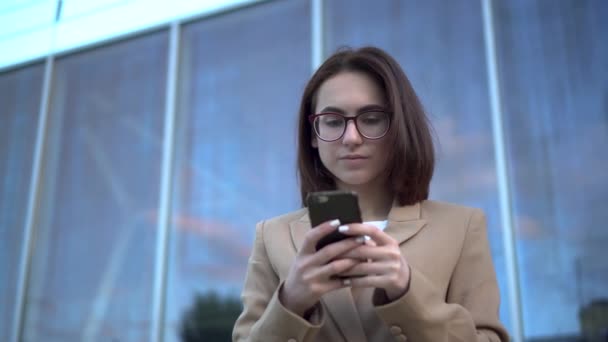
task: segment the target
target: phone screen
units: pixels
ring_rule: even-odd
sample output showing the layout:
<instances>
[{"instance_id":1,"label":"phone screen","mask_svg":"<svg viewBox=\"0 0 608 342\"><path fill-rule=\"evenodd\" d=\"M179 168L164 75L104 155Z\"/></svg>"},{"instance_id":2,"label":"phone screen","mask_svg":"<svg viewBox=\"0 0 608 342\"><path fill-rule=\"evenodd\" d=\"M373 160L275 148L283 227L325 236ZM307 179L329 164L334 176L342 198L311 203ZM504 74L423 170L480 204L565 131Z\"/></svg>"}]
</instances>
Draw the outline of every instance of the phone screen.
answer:
<instances>
[{"instance_id":1,"label":"phone screen","mask_svg":"<svg viewBox=\"0 0 608 342\"><path fill-rule=\"evenodd\" d=\"M336 219L340 220L341 224L356 223L361 223L361 216L359 207L357 194L355 192L341 191L312 192L307 198L307 203L312 227L315 227L324 222ZM331 243L350 237L339 232L337 229L323 238L317 243L316 248L318 250Z\"/></svg>"}]
</instances>

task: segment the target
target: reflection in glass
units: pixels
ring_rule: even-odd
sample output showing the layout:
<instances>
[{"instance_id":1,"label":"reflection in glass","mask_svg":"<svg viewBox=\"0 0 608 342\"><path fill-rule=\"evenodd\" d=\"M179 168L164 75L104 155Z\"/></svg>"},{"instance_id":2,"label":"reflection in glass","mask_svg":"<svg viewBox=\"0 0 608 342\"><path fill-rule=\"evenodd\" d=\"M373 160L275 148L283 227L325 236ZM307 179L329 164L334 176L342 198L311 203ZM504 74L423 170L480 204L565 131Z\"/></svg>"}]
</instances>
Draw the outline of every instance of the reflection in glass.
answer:
<instances>
[{"instance_id":1,"label":"reflection in glass","mask_svg":"<svg viewBox=\"0 0 608 342\"><path fill-rule=\"evenodd\" d=\"M167 33L161 32L56 59L53 79L39 212L37 218L35 246L27 299L25 341L145 340L149 338L156 229L166 75Z\"/></svg>"},{"instance_id":2,"label":"reflection in glass","mask_svg":"<svg viewBox=\"0 0 608 342\"><path fill-rule=\"evenodd\" d=\"M608 35L608 23L604 18L608 10L608 1L518 1L496 2L496 21L505 118L513 196L514 221L516 228L523 307L523 319L526 337L532 340L538 340L582 335L604 341L608 338L608 261L606 257L608 210L608 152L608 94L608 46L597 42Z\"/></svg>"},{"instance_id":3,"label":"reflection in glass","mask_svg":"<svg viewBox=\"0 0 608 342\"><path fill-rule=\"evenodd\" d=\"M426 108L434 127L437 139L437 165L431 188L431 198L482 208L487 215L489 239L502 297L500 317L508 330L510 326L506 271L499 214L498 199L486 71L481 8L480 3L473 1L413 0L361 1L340 0L326 2L327 54L344 45L354 46L373 45L379 46L394 56L401 64Z\"/></svg>"},{"instance_id":4,"label":"reflection in glass","mask_svg":"<svg viewBox=\"0 0 608 342\"><path fill-rule=\"evenodd\" d=\"M0 74L0 275L1 279L0 284L0 341L9 341L14 317L14 311L20 262L30 187L30 180L35 146L43 76L43 65L38 64Z\"/></svg>"},{"instance_id":5,"label":"reflection in glass","mask_svg":"<svg viewBox=\"0 0 608 342\"><path fill-rule=\"evenodd\" d=\"M188 320L186 313L194 304L197 295L215 294L221 300L239 299L257 221L299 208L295 169L296 114L303 86L310 73L310 48L309 7L307 0L266 3L187 25L183 28L178 103L178 122L174 190L172 254L170 264L166 341L177 340L182 319ZM223 327L230 334L237 312L227 325L217 321L216 327ZM201 322L209 332L215 328Z\"/></svg>"}]
</instances>

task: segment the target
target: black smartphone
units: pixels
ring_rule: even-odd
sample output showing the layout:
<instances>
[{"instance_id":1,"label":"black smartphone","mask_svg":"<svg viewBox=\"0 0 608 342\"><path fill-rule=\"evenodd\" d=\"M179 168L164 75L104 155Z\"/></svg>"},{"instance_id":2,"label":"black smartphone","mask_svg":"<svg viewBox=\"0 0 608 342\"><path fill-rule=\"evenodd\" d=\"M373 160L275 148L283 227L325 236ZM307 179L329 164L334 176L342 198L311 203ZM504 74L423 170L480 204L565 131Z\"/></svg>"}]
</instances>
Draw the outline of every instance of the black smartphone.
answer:
<instances>
[{"instance_id":1,"label":"black smartphone","mask_svg":"<svg viewBox=\"0 0 608 342\"><path fill-rule=\"evenodd\" d=\"M361 217L357 194L355 192L339 191L332 191L316 192L310 193L307 197L307 206L309 211L309 215L312 227L315 227L324 222L336 219L340 220L341 225L352 223L361 223ZM316 249L319 250L329 244L336 242L349 237L350 236L340 233L336 227L335 231L327 235L317 242Z\"/></svg>"}]
</instances>

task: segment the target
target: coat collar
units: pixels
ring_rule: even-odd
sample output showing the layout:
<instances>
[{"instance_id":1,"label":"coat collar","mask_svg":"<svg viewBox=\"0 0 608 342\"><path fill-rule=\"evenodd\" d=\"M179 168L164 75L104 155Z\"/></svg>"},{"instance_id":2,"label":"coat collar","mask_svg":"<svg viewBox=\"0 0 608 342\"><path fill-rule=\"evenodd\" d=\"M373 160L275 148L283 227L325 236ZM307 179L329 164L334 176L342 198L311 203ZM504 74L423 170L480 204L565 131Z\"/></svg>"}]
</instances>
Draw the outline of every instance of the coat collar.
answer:
<instances>
[{"instance_id":1,"label":"coat collar","mask_svg":"<svg viewBox=\"0 0 608 342\"><path fill-rule=\"evenodd\" d=\"M337 324L347 341L356 341L360 339L360 336L365 336L363 326L357 314L357 310L350 289L348 288L343 288L331 292L325 295L322 299L328 312ZM409 206L398 206L394 204L389 213L388 218L388 222L385 232L396 240L400 244L404 243L418 233L426 225L426 220L421 218L421 204L417 203ZM311 229L309 217L306 210L304 215L290 223L290 232L293 245L298 252L303 244L305 234Z\"/></svg>"},{"instance_id":2,"label":"coat collar","mask_svg":"<svg viewBox=\"0 0 608 342\"><path fill-rule=\"evenodd\" d=\"M388 223L385 232L401 244L408 240L419 232L426 225L426 220L421 217L421 205L419 201L417 204L406 206L397 206L395 203L388 214ZM303 215L289 224L292 242L296 250L299 251L302 245L306 232L311 229L309 217L306 210Z\"/></svg>"}]
</instances>

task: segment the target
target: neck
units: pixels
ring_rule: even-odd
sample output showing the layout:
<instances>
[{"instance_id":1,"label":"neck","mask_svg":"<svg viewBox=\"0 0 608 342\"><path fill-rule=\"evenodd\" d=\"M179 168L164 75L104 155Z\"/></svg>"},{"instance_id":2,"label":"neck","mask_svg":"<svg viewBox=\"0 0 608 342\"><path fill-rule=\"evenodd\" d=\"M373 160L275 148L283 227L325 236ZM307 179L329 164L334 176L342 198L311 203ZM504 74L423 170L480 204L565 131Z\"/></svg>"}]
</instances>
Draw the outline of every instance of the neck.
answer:
<instances>
[{"instance_id":1,"label":"neck","mask_svg":"<svg viewBox=\"0 0 608 342\"><path fill-rule=\"evenodd\" d=\"M393 203L393 195L383 187L377 186L362 186L342 185L338 185L339 189L344 190L355 191L358 195L359 205L363 221L377 221L386 220Z\"/></svg>"}]
</instances>

